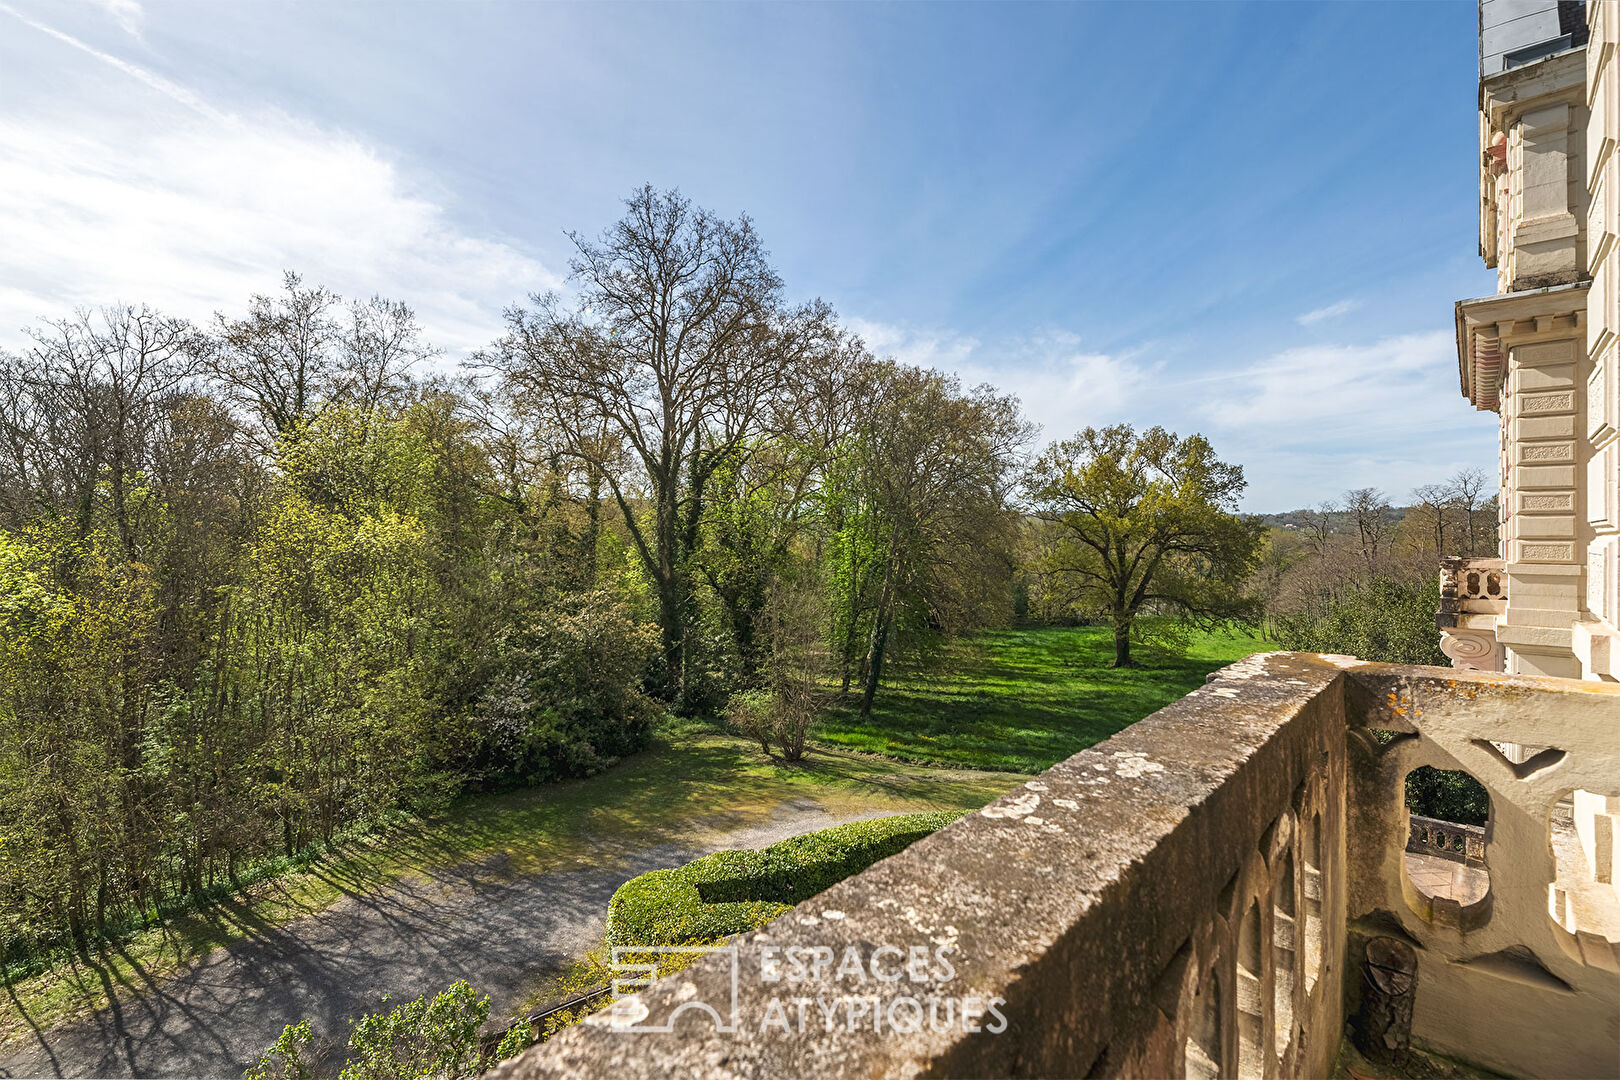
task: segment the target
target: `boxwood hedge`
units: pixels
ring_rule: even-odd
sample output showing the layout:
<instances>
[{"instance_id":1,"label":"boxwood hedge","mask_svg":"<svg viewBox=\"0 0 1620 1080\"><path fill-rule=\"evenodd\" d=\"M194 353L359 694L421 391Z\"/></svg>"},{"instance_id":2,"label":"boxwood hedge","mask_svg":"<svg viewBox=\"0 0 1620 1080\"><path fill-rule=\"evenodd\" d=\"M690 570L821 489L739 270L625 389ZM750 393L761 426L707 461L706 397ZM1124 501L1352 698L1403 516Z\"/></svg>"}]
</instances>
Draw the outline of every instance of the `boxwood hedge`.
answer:
<instances>
[{"instance_id":1,"label":"boxwood hedge","mask_svg":"<svg viewBox=\"0 0 1620 1080\"><path fill-rule=\"evenodd\" d=\"M720 851L678 868L653 871L625 882L609 900L606 936L610 945L669 945L712 941L759 927L787 909L907 846L961 816L961 812L934 812L860 821L786 839L762 849Z\"/></svg>"}]
</instances>

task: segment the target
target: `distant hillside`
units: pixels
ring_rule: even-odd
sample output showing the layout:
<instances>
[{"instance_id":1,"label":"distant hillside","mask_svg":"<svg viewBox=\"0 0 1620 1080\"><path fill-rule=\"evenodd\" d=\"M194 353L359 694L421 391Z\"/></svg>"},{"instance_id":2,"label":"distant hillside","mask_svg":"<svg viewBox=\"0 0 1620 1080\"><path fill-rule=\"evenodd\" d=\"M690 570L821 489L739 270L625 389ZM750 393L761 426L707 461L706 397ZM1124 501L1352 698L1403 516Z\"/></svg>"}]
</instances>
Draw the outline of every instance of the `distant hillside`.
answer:
<instances>
[{"instance_id":1,"label":"distant hillside","mask_svg":"<svg viewBox=\"0 0 1620 1080\"><path fill-rule=\"evenodd\" d=\"M1296 529L1304 527L1309 519L1314 519L1317 513L1314 509L1304 508L1281 513L1254 515L1267 527L1283 529ZM1329 515L1330 531L1335 534L1356 532L1354 517L1349 511L1335 511ZM1390 507L1385 516L1385 520L1391 523L1400 523L1413 506Z\"/></svg>"}]
</instances>

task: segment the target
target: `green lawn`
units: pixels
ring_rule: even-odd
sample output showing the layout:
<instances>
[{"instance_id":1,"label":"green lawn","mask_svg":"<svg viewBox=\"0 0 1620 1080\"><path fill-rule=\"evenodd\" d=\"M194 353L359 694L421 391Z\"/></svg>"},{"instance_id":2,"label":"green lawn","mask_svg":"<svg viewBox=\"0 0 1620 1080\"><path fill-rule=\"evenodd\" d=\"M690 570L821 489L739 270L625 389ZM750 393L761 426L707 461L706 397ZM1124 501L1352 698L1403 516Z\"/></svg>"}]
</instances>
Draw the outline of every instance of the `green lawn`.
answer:
<instances>
[{"instance_id":1,"label":"green lawn","mask_svg":"<svg viewBox=\"0 0 1620 1080\"><path fill-rule=\"evenodd\" d=\"M0 1049L29 1032L101 1007L113 985L149 991L160 977L190 963L211 950L320 910L345 897L371 894L409 875L478 860L510 876L582 866L612 865L626 855L698 827L743 828L763 821L786 801L809 798L836 814L976 809L1021 781L1014 775L915 766L834 750L813 753L796 766L765 759L751 742L690 727L663 732L650 749L593 778L460 801L446 813L343 844L305 870L260 882L238 897L173 916L164 924L120 943L62 956L54 966L0 990Z\"/></svg>"},{"instance_id":2,"label":"green lawn","mask_svg":"<svg viewBox=\"0 0 1620 1080\"><path fill-rule=\"evenodd\" d=\"M1037 772L1107 737L1201 685L1207 672L1270 646L1261 638L1235 632L1193 633L1184 654L1176 655L1140 645L1132 649L1140 669L1112 669L1113 644L1111 627L995 630L955 643L927 673L895 676L879 688L871 717L862 721L853 702L838 706L814 734L817 743L912 760L983 769Z\"/></svg>"}]
</instances>

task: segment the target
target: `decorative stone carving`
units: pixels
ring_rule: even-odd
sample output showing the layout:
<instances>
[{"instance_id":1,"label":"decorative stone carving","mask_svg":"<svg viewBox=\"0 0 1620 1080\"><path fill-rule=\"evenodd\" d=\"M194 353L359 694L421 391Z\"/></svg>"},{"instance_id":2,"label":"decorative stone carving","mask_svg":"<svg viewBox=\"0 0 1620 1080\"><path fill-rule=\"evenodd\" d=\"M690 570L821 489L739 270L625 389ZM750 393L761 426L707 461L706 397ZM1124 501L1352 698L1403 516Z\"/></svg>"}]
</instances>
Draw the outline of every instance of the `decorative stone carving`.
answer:
<instances>
[{"instance_id":1,"label":"decorative stone carving","mask_svg":"<svg viewBox=\"0 0 1620 1080\"><path fill-rule=\"evenodd\" d=\"M1503 671L1503 652L1493 631L1450 628L1441 630L1441 651L1452 660L1452 667L1466 670Z\"/></svg>"}]
</instances>

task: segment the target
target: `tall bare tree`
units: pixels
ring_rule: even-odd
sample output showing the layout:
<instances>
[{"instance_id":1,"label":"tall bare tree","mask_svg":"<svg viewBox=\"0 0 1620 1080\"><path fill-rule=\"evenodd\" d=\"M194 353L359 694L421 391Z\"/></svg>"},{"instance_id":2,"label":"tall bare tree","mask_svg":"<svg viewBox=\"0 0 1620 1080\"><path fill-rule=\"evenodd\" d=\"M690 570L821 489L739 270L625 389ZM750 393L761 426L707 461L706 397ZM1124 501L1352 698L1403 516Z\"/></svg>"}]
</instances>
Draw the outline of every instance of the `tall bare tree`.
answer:
<instances>
[{"instance_id":1,"label":"tall bare tree","mask_svg":"<svg viewBox=\"0 0 1620 1080\"><path fill-rule=\"evenodd\" d=\"M1389 536L1391 508L1384 493L1374 488L1363 488L1347 491L1344 497L1345 509L1349 513L1356 528L1362 556L1369 568L1377 564L1381 549Z\"/></svg>"},{"instance_id":2,"label":"tall bare tree","mask_svg":"<svg viewBox=\"0 0 1620 1080\"><path fill-rule=\"evenodd\" d=\"M1447 533L1453 507L1453 494L1448 485L1430 483L1413 489L1414 510L1420 513L1434 546L1435 554L1447 555Z\"/></svg>"},{"instance_id":3,"label":"tall bare tree","mask_svg":"<svg viewBox=\"0 0 1620 1080\"><path fill-rule=\"evenodd\" d=\"M148 466L161 417L168 403L196 368L203 345L201 337L187 321L163 315L142 305L83 310L30 332L33 342L22 362L6 364L4 400L13 474L6 486L27 488L76 518L81 534L91 527L99 485L105 482L113 524L128 559L137 557L137 538L131 494L139 485L137 477Z\"/></svg>"},{"instance_id":4,"label":"tall bare tree","mask_svg":"<svg viewBox=\"0 0 1620 1080\"><path fill-rule=\"evenodd\" d=\"M316 416L321 408L336 396L342 379L337 351L342 329L339 319L342 297L321 287L305 287L299 274L287 272L280 295L254 295L245 317L235 320L216 314L214 329L216 345L208 360L209 373L237 405L247 410L259 422L264 445L293 434Z\"/></svg>"},{"instance_id":5,"label":"tall bare tree","mask_svg":"<svg viewBox=\"0 0 1620 1080\"><path fill-rule=\"evenodd\" d=\"M830 308L818 301L791 308L782 302L782 287L747 216L727 222L679 195L646 186L626 200L627 213L595 240L571 233L577 252L570 265L578 293L571 304L556 293L533 297L531 306L508 311L508 332L481 360L522 385L566 439L569 453L594 468L608 485L657 597L664 657L673 698L684 706L693 658L686 644L696 613L692 557L698 546L708 483L719 467L745 459L761 437L792 426L794 405L816 360L836 346L837 334ZM638 466L628 473L618 467L621 452Z\"/></svg>"},{"instance_id":6,"label":"tall bare tree","mask_svg":"<svg viewBox=\"0 0 1620 1080\"><path fill-rule=\"evenodd\" d=\"M1468 468L1459 471L1444 484L1452 503L1459 513L1467 550L1465 554L1471 557L1480 554L1485 534L1489 532L1490 548L1495 551L1495 506L1484 495L1490 483L1483 469ZM1490 521L1481 521L1487 514Z\"/></svg>"}]
</instances>

